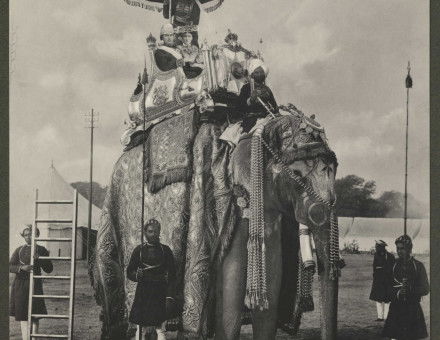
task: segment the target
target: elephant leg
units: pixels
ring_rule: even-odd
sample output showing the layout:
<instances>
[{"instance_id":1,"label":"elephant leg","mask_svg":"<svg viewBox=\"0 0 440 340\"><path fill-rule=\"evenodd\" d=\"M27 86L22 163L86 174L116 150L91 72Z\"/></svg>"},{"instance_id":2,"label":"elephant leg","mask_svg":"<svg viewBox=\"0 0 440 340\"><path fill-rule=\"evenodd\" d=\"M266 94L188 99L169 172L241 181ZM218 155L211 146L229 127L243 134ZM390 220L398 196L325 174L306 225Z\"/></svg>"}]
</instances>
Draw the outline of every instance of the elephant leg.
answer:
<instances>
[{"instance_id":1,"label":"elephant leg","mask_svg":"<svg viewBox=\"0 0 440 340\"><path fill-rule=\"evenodd\" d=\"M334 279L335 280L330 279L329 250L329 230L325 230L315 229L314 238L316 248L318 264L318 272L320 285L321 307L321 340L337 340L337 320L338 298L338 278Z\"/></svg>"},{"instance_id":2,"label":"elephant leg","mask_svg":"<svg viewBox=\"0 0 440 340\"><path fill-rule=\"evenodd\" d=\"M281 241L281 218L274 218L271 222L266 214L266 230L265 234L266 260L266 277L269 308L263 311L255 310L253 313L253 340L266 340L275 339L277 327L278 311L279 295L281 287L282 272Z\"/></svg>"},{"instance_id":3,"label":"elephant leg","mask_svg":"<svg viewBox=\"0 0 440 340\"><path fill-rule=\"evenodd\" d=\"M246 277L247 255L248 225L242 222L238 227L229 250L223 260L221 267L221 285L222 289L221 298L221 315L218 315L219 320L217 326L215 340L234 340L239 339L241 326L241 319L244 303L244 299L246 291Z\"/></svg>"}]
</instances>

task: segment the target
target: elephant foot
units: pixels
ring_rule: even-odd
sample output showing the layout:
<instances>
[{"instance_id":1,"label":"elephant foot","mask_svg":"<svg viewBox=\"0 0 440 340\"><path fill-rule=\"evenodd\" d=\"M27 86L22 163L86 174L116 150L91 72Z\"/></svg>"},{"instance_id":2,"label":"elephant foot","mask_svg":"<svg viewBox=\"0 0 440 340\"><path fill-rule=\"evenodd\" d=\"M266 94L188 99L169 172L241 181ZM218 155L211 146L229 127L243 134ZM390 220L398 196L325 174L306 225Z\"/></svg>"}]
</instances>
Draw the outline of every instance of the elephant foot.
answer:
<instances>
[{"instance_id":1,"label":"elephant foot","mask_svg":"<svg viewBox=\"0 0 440 340\"><path fill-rule=\"evenodd\" d=\"M286 322L288 323L281 323L278 325L278 329L279 328L286 333L292 336L296 335L299 329L299 325L291 322Z\"/></svg>"}]
</instances>

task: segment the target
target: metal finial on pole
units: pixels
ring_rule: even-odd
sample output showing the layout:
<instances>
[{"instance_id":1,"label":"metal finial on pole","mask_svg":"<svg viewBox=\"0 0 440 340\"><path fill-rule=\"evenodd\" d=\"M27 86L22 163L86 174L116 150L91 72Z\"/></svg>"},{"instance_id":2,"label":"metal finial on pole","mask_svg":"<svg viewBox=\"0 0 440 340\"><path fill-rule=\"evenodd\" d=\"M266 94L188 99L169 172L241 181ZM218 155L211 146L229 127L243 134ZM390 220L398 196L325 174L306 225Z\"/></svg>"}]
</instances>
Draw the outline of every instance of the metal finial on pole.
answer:
<instances>
[{"instance_id":1,"label":"metal finial on pole","mask_svg":"<svg viewBox=\"0 0 440 340\"><path fill-rule=\"evenodd\" d=\"M409 89L412 88L412 79L410 75L410 69L411 71L410 63L408 60L408 68L407 66L408 73L405 82L407 91L406 104L406 137L405 160L405 172L404 207L404 235L407 235L407 198L408 194L407 192L408 170L408 138L409 116Z\"/></svg>"},{"instance_id":2,"label":"metal finial on pole","mask_svg":"<svg viewBox=\"0 0 440 340\"><path fill-rule=\"evenodd\" d=\"M169 19L171 24L173 24L172 11L172 0L169 0Z\"/></svg>"}]
</instances>

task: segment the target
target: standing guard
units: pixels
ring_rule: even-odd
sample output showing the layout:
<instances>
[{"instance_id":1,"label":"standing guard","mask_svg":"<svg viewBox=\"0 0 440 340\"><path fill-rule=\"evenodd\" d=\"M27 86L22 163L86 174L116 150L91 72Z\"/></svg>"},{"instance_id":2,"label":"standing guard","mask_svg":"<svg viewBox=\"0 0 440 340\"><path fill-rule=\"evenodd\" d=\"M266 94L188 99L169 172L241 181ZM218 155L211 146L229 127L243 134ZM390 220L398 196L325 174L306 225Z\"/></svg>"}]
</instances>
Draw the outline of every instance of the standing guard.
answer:
<instances>
[{"instance_id":1,"label":"standing guard","mask_svg":"<svg viewBox=\"0 0 440 340\"><path fill-rule=\"evenodd\" d=\"M144 226L144 230L146 242L136 247L133 251L127 269L127 277L132 281L137 282L135 296L129 317L129 321L140 326L143 335L156 331L158 340L165 340L165 322L168 318L166 313L170 314L171 310L174 306L175 295L176 275L174 259L173 253L169 247L160 243L160 234L161 224L155 219L150 219ZM138 332L135 340L139 338Z\"/></svg>"},{"instance_id":2,"label":"standing guard","mask_svg":"<svg viewBox=\"0 0 440 340\"><path fill-rule=\"evenodd\" d=\"M28 329L28 322L32 322L32 333L38 333L39 319L28 320L29 288L30 290L30 272L33 271L34 275L41 275L41 269L48 273L53 272L53 265L51 261L47 259L39 259L39 256L49 256L49 251L44 247L37 244L34 257L35 260L33 268L30 264L31 255L32 225L27 225L20 235L25 239L26 244L16 249L12 255L9 264L9 271L16 274L11 287L10 306L10 316L15 317L15 320L20 322L22 335L23 340L29 340ZM32 304L32 314L47 314L47 311L44 299L40 298L35 298ZM34 279L34 294L43 295L43 286L42 279ZM35 229L36 237L39 237L39 228Z\"/></svg>"},{"instance_id":3,"label":"standing guard","mask_svg":"<svg viewBox=\"0 0 440 340\"><path fill-rule=\"evenodd\" d=\"M406 235L402 235L395 241L398 258L393 267L392 276L392 280L390 283L390 296L391 302L388 316L384 326L383 335L392 339L403 340L412 340L426 338L428 335L423 312L420 303L421 298L429 293L429 284L426 270L422 262L415 259L411 254L413 245L410 237Z\"/></svg>"},{"instance_id":4,"label":"standing guard","mask_svg":"<svg viewBox=\"0 0 440 340\"><path fill-rule=\"evenodd\" d=\"M370 296L370 300L375 301L377 309L377 317L376 321L383 321L387 318L390 300L389 295L387 291L390 280L392 277L392 271L395 261L394 255L388 252L386 249L387 244L382 240L377 240L374 248L376 249L373 262L373 281Z\"/></svg>"}]
</instances>

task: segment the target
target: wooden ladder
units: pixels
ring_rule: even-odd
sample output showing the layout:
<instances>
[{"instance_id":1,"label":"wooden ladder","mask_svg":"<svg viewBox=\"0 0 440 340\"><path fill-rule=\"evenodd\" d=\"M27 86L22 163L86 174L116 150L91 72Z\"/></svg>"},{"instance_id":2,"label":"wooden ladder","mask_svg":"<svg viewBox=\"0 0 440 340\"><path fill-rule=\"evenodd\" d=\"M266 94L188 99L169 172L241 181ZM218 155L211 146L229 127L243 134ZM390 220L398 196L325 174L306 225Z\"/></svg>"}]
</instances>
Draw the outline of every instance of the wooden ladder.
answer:
<instances>
[{"instance_id":1,"label":"wooden ladder","mask_svg":"<svg viewBox=\"0 0 440 340\"><path fill-rule=\"evenodd\" d=\"M56 261L71 261L70 275L34 275L32 270L30 274L28 317L29 321L33 318L60 319L64 319L69 320L68 330L68 334L39 334L32 333L32 321L28 323L28 340L41 338L66 339L73 340L74 310L76 259L77 218L78 212L78 192L74 189L73 200L38 200L38 190L36 190L34 227L32 229L31 254L30 264L34 266L34 256L37 242L45 241L46 242L71 242L71 255L66 257L55 256L41 256L38 258ZM34 295L34 279L39 279L70 280L70 287L68 295ZM32 314L32 302L34 298L51 299L65 300L69 302L69 309L68 314ZM71 225L71 238L36 238L36 227L42 223L62 223ZM73 208L73 219L47 219L39 218L38 213L40 205L71 205Z\"/></svg>"}]
</instances>

